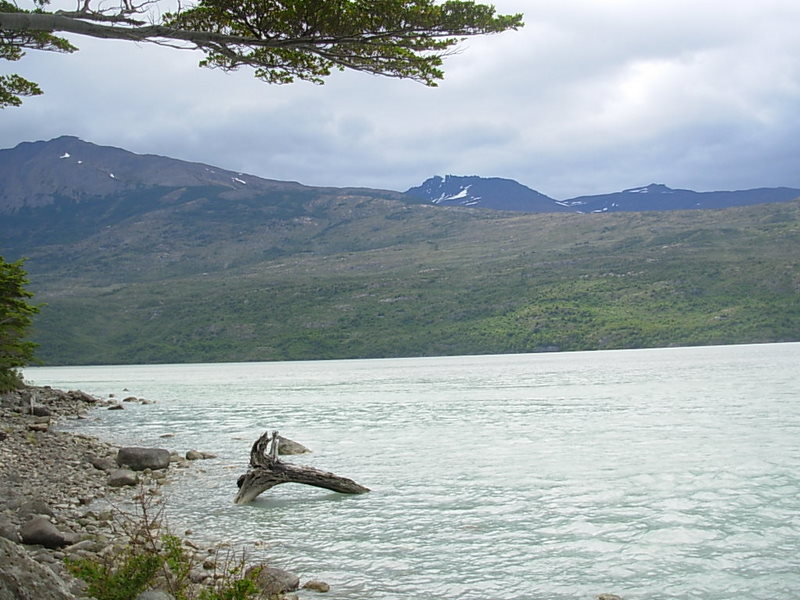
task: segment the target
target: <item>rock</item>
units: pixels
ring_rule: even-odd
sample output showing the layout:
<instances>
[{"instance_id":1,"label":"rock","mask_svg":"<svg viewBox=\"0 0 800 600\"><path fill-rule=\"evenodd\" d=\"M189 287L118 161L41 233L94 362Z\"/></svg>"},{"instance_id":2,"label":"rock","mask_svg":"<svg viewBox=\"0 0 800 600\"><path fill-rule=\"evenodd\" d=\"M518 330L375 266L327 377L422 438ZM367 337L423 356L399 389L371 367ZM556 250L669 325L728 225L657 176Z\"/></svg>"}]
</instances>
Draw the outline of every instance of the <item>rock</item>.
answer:
<instances>
[{"instance_id":1,"label":"rock","mask_svg":"<svg viewBox=\"0 0 800 600\"><path fill-rule=\"evenodd\" d=\"M134 471L126 469L119 469L110 473L107 481L107 485L114 487L133 486L138 484L139 480L137 475Z\"/></svg>"},{"instance_id":2,"label":"rock","mask_svg":"<svg viewBox=\"0 0 800 600\"><path fill-rule=\"evenodd\" d=\"M166 433L159 436L161 438L171 438L175 437L175 434L173 433Z\"/></svg>"},{"instance_id":3,"label":"rock","mask_svg":"<svg viewBox=\"0 0 800 600\"><path fill-rule=\"evenodd\" d=\"M312 452L308 448L297 442L278 435L279 444L278 447L278 455L295 455L308 453Z\"/></svg>"},{"instance_id":4,"label":"rock","mask_svg":"<svg viewBox=\"0 0 800 600\"><path fill-rule=\"evenodd\" d=\"M40 405L34 405L31 410L31 414L38 417L48 417L53 415L52 411L48 407Z\"/></svg>"},{"instance_id":5,"label":"rock","mask_svg":"<svg viewBox=\"0 0 800 600\"><path fill-rule=\"evenodd\" d=\"M196 450L189 450L186 454L185 458L188 460L193 460L210 459L218 457L214 454L205 452L201 452Z\"/></svg>"},{"instance_id":6,"label":"rock","mask_svg":"<svg viewBox=\"0 0 800 600\"><path fill-rule=\"evenodd\" d=\"M256 584L263 594L269 596L280 594L298 589L299 585L299 578L294 574L284 570L266 566L262 564L251 567L247 569L246 576L253 577Z\"/></svg>"},{"instance_id":7,"label":"rock","mask_svg":"<svg viewBox=\"0 0 800 600\"><path fill-rule=\"evenodd\" d=\"M50 506L47 503L40 499L31 499L21 504L17 509L18 514L24 519L34 515L39 515L54 516L54 512Z\"/></svg>"},{"instance_id":8,"label":"rock","mask_svg":"<svg viewBox=\"0 0 800 600\"><path fill-rule=\"evenodd\" d=\"M119 449L117 456L117 464L121 467L126 466L131 469L137 471L148 469L156 470L168 468L170 461L170 452L164 449L129 447Z\"/></svg>"},{"instance_id":9,"label":"rock","mask_svg":"<svg viewBox=\"0 0 800 600\"><path fill-rule=\"evenodd\" d=\"M23 525L20 529L19 533L23 543L29 545L40 545L50 549L55 549L70 545L76 541L76 536L73 534L67 534L60 532L46 517L35 517Z\"/></svg>"},{"instance_id":10,"label":"rock","mask_svg":"<svg viewBox=\"0 0 800 600\"><path fill-rule=\"evenodd\" d=\"M597 596L597 600L622 600L622 598L616 594L604 593L605 594L600 594Z\"/></svg>"},{"instance_id":11,"label":"rock","mask_svg":"<svg viewBox=\"0 0 800 600\"><path fill-rule=\"evenodd\" d=\"M134 600L175 600L174 597L166 592L159 590L151 590L140 593Z\"/></svg>"},{"instance_id":12,"label":"rock","mask_svg":"<svg viewBox=\"0 0 800 600\"><path fill-rule=\"evenodd\" d=\"M6 432L2 431L0 431L0 441L1 441L5 440L8 436L8 434Z\"/></svg>"},{"instance_id":13,"label":"rock","mask_svg":"<svg viewBox=\"0 0 800 600\"><path fill-rule=\"evenodd\" d=\"M123 399L122 402L135 402L139 400L136 397L130 396Z\"/></svg>"},{"instance_id":14,"label":"rock","mask_svg":"<svg viewBox=\"0 0 800 600\"><path fill-rule=\"evenodd\" d=\"M189 573L189 579L194 583L201 583L207 580L210 576L210 574L195 570L191 570Z\"/></svg>"},{"instance_id":15,"label":"rock","mask_svg":"<svg viewBox=\"0 0 800 600\"><path fill-rule=\"evenodd\" d=\"M70 390L67 395L71 398L78 401L90 404L94 404L97 403L98 399L86 393L79 390Z\"/></svg>"},{"instance_id":16,"label":"rock","mask_svg":"<svg viewBox=\"0 0 800 600\"><path fill-rule=\"evenodd\" d=\"M106 457L94 457L89 460L93 467L99 470L109 472L117 469L118 467L115 461L110 458Z\"/></svg>"},{"instance_id":17,"label":"rock","mask_svg":"<svg viewBox=\"0 0 800 600\"><path fill-rule=\"evenodd\" d=\"M109 405L108 410L124 410L124 406L121 404L114 404L110 406Z\"/></svg>"},{"instance_id":18,"label":"rock","mask_svg":"<svg viewBox=\"0 0 800 600\"><path fill-rule=\"evenodd\" d=\"M27 426L28 430L36 432L47 432L49 429L49 425L46 423L32 423Z\"/></svg>"},{"instance_id":19,"label":"rock","mask_svg":"<svg viewBox=\"0 0 800 600\"><path fill-rule=\"evenodd\" d=\"M1 515L0 516L0 537L9 540L13 542L20 542L19 538L16 528L13 523Z\"/></svg>"},{"instance_id":20,"label":"rock","mask_svg":"<svg viewBox=\"0 0 800 600\"><path fill-rule=\"evenodd\" d=\"M302 587L305 589L322 593L330 592L330 586L326 582L318 580L310 580L305 583Z\"/></svg>"},{"instance_id":21,"label":"rock","mask_svg":"<svg viewBox=\"0 0 800 600\"><path fill-rule=\"evenodd\" d=\"M0 537L0 600L74 600L74 596L70 593L62 580L55 575L51 569L35 561L19 545Z\"/></svg>"}]
</instances>

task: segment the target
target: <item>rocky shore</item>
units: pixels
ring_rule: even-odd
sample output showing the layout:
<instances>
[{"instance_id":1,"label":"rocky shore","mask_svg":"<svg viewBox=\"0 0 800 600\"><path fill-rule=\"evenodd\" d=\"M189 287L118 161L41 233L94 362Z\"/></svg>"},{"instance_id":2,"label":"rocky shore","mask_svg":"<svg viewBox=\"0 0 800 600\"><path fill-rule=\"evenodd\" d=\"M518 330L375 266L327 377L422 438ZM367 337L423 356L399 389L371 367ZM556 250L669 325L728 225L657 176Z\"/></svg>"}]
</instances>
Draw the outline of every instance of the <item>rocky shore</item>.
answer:
<instances>
[{"instance_id":1,"label":"rocky shore","mask_svg":"<svg viewBox=\"0 0 800 600\"><path fill-rule=\"evenodd\" d=\"M123 449L87 436L59 431L56 425L60 419L83 418L92 409L121 407L116 401L100 399L78 391L66 392L45 387L29 387L17 391L0 394L0 600L71 600L87 598L85 583L70 576L65 567L65 559L99 559L118 550L125 541L114 507L130 505L145 496L158 496L160 486L167 482L175 469L190 467L192 458L207 458L214 456L190 451L187 457L159 450ZM290 573L260 565L259 585L266 596L289 599L298 597L290 592L298 588L300 580ZM219 576L213 548L200 548L188 541L183 541L196 560L197 568L189 574L192 586L209 585ZM155 589L140 599L169 600L171 596ZM325 591L323 583L316 591Z\"/></svg>"}]
</instances>

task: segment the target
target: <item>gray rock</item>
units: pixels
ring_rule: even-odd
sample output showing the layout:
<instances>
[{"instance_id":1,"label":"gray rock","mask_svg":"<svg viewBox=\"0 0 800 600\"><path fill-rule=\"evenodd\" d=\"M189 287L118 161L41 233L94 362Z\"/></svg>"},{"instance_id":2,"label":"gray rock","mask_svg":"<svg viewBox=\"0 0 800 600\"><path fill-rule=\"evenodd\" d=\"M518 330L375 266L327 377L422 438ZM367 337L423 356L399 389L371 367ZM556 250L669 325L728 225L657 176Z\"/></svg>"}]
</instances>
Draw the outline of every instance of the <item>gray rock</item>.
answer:
<instances>
[{"instance_id":1,"label":"gray rock","mask_svg":"<svg viewBox=\"0 0 800 600\"><path fill-rule=\"evenodd\" d=\"M24 518L34 515L39 515L54 516L54 512L48 504L39 498L35 498L22 503L17 509L17 511L20 516Z\"/></svg>"},{"instance_id":2,"label":"gray rock","mask_svg":"<svg viewBox=\"0 0 800 600\"><path fill-rule=\"evenodd\" d=\"M0 537L9 540L13 542L20 542L19 537L17 533L17 529L13 523L6 518L0 515Z\"/></svg>"},{"instance_id":3,"label":"gray rock","mask_svg":"<svg viewBox=\"0 0 800 600\"><path fill-rule=\"evenodd\" d=\"M51 569L35 561L19 545L0 537L0 600L74 600L75 596L71 594L62 580L55 575Z\"/></svg>"},{"instance_id":4,"label":"gray rock","mask_svg":"<svg viewBox=\"0 0 800 600\"><path fill-rule=\"evenodd\" d=\"M215 454L193 450L189 450L184 457L188 460L194 460L210 459L218 457Z\"/></svg>"},{"instance_id":5,"label":"gray rock","mask_svg":"<svg viewBox=\"0 0 800 600\"><path fill-rule=\"evenodd\" d=\"M108 410L124 410L124 406L121 404L114 404L110 406L109 405Z\"/></svg>"},{"instance_id":6,"label":"gray rock","mask_svg":"<svg viewBox=\"0 0 800 600\"><path fill-rule=\"evenodd\" d=\"M155 470L168 468L170 461L170 454L168 450L163 449L132 447L126 447L119 450L117 456L117 464L121 467L127 467L133 470L138 471L149 469Z\"/></svg>"},{"instance_id":7,"label":"gray rock","mask_svg":"<svg viewBox=\"0 0 800 600\"><path fill-rule=\"evenodd\" d=\"M134 486L138 484L139 480L137 475L134 471L126 469L119 469L110 473L107 481L107 485L114 487Z\"/></svg>"},{"instance_id":8,"label":"gray rock","mask_svg":"<svg viewBox=\"0 0 800 600\"><path fill-rule=\"evenodd\" d=\"M26 523L20 528L19 533L21 539L24 544L31 545L40 545L50 549L55 549L70 545L77 541L75 534L60 532L46 517L35 517Z\"/></svg>"},{"instance_id":9,"label":"gray rock","mask_svg":"<svg viewBox=\"0 0 800 600\"><path fill-rule=\"evenodd\" d=\"M295 455L308 453L312 452L308 448L297 442L281 436L278 436L279 445L278 446L278 451L279 455Z\"/></svg>"},{"instance_id":10,"label":"gray rock","mask_svg":"<svg viewBox=\"0 0 800 600\"><path fill-rule=\"evenodd\" d=\"M246 572L246 576L254 576L254 580L259 589L267 596L275 595L297 590L299 586L299 578L294 574L284 570L271 567L262 564L248 568Z\"/></svg>"},{"instance_id":11,"label":"gray rock","mask_svg":"<svg viewBox=\"0 0 800 600\"><path fill-rule=\"evenodd\" d=\"M53 415L52 411L48 407L40 405L34 405L31 410L31 414L38 417L48 417Z\"/></svg>"},{"instance_id":12,"label":"gray rock","mask_svg":"<svg viewBox=\"0 0 800 600\"><path fill-rule=\"evenodd\" d=\"M115 461L110 458L104 457L95 457L90 459L90 462L94 468L107 472L111 471L116 470L118 466Z\"/></svg>"},{"instance_id":13,"label":"gray rock","mask_svg":"<svg viewBox=\"0 0 800 600\"><path fill-rule=\"evenodd\" d=\"M330 585L323 581L317 580L310 580L305 583L302 587L305 589L322 593L330 592Z\"/></svg>"}]
</instances>

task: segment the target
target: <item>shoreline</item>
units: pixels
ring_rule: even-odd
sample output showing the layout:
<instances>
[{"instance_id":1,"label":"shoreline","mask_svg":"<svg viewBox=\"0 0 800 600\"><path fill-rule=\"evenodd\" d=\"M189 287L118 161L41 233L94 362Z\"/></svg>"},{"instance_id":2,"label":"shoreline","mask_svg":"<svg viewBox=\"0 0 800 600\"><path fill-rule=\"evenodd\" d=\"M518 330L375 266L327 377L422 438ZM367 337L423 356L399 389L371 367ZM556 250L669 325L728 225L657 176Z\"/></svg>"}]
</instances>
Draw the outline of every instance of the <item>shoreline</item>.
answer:
<instances>
[{"instance_id":1,"label":"shoreline","mask_svg":"<svg viewBox=\"0 0 800 600\"><path fill-rule=\"evenodd\" d=\"M119 446L87 435L58 430L64 420L85 418L90 411L123 406L115 399L103 399L78 391L66 392L49 387L28 386L19 390L0 394L0 549L0 598L6 592L21 600L82 600L86 585L66 571L64 558L99 560L119 550L124 535L119 526L120 515L136 514L129 506L141 506L145 494L159 502L160 488L190 466L192 462L172 452L168 468L127 471L128 482L122 483L113 479L121 474L117 461ZM201 548L193 542L181 539L185 549L200 566L189 575L195 593L219 577L214 558L220 546ZM286 600L296 599L297 595L284 593L298 588L296 576L282 571L295 579L286 589L270 591L281 593ZM34 522L48 531L51 538L31 537L30 526ZM259 564L264 572L280 571Z\"/></svg>"}]
</instances>

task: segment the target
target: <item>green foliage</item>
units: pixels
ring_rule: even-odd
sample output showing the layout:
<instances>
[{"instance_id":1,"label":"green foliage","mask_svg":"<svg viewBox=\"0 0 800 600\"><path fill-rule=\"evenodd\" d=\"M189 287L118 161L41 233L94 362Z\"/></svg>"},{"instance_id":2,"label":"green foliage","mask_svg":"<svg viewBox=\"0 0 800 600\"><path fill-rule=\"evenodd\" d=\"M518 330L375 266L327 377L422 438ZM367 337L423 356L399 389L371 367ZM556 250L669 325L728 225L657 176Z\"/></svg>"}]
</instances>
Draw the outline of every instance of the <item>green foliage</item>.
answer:
<instances>
[{"instance_id":1,"label":"green foliage","mask_svg":"<svg viewBox=\"0 0 800 600\"><path fill-rule=\"evenodd\" d=\"M117 522L121 536L125 541L117 551L99 558L65 559L66 568L70 573L86 582L87 586L86 593L97 600L134 600L142 592L148 589L163 589L177 600L252 600L259 597L260 591L251 577L243 574L243 559L239 562L227 561L220 573L215 573L211 584L198 591L190 585L189 573L199 563L195 556L187 552L181 539L168 531L163 520L164 505L154 506L152 497L142 492L135 514L118 513Z\"/></svg>"},{"instance_id":2,"label":"green foliage","mask_svg":"<svg viewBox=\"0 0 800 600\"><path fill-rule=\"evenodd\" d=\"M122 223L114 230L125 245L109 245L102 257L71 244L37 250L37 292L48 304L37 321L41 357L49 364L86 364L319 359L579 350L800 340L800 202L713 211L595 215L528 215L443 209L358 197L348 201L332 200L322 212L319 200L307 199L319 212L304 220L299 198L293 212L274 220L231 202L225 205L235 223L236 237L227 234L220 215L197 215L204 238L157 221L145 221L152 236L134 242ZM165 254L176 257L172 264L162 261ZM278 248L266 257L263 248Z\"/></svg>"},{"instance_id":3,"label":"green foliage","mask_svg":"<svg viewBox=\"0 0 800 600\"><path fill-rule=\"evenodd\" d=\"M0 60L17 61L25 55L23 48L60 52L71 52L77 49L66 40L45 31L16 31L0 28ZM0 109L12 106L19 106L22 102L21 96L33 96L43 94L38 85L16 74L0 75ZM41 14L41 7L32 12L24 10L5 0L0 0L0 13L33 14Z\"/></svg>"},{"instance_id":4,"label":"green foliage","mask_svg":"<svg viewBox=\"0 0 800 600\"><path fill-rule=\"evenodd\" d=\"M67 562L67 568L75 576L87 582L87 594L98 600L135 600L136 596L146 589L159 570L162 558L157 553L144 549L130 547L118 555L114 556L112 560L97 562L87 559L83 559Z\"/></svg>"},{"instance_id":5,"label":"green foliage","mask_svg":"<svg viewBox=\"0 0 800 600\"><path fill-rule=\"evenodd\" d=\"M521 15L495 15L494 7L470 2L449 1L439 5L430 0L386 0L367 2L356 0L321 1L315 0L292 0L281 2L266 0L201 0L195 6L166 16L166 25L184 30L200 31L241 39L240 43L208 48L201 65L232 70L244 65L255 66L255 77L270 83L289 83L298 78L319 83L335 69L351 69L416 80L432 86L443 77L442 58L464 36L501 32L522 26ZM265 46L254 42L263 40L277 41Z\"/></svg>"},{"instance_id":6,"label":"green foliage","mask_svg":"<svg viewBox=\"0 0 800 600\"><path fill-rule=\"evenodd\" d=\"M32 322L33 315L39 311L39 307L30 304L29 299L34 295L24 287L29 283L23 267L23 261L9 262L0 257L0 391L17 388L21 385L21 380L15 368L24 366L32 360L36 344L25 339Z\"/></svg>"},{"instance_id":7,"label":"green foliage","mask_svg":"<svg viewBox=\"0 0 800 600\"><path fill-rule=\"evenodd\" d=\"M362 0L199 0L196 4L180 5L178 12L164 14L160 21L152 2L134 3L122 0L115 5L89 1L79 3L78 11L45 12L46 1L38 1L36 10L26 11L5 0L0 0L0 59L17 60L22 57L24 48L72 53L76 48L67 41L52 34L57 31L108 39L158 43L176 48L183 47L199 49L206 54L200 65L232 70L244 66L252 67L257 78L269 83L289 83L299 79L320 83L334 70L350 69L399 78L409 78L433 87L442 76L443 59L462 38L469 36L494 33L522 27L522 15L496 15L494 6L451 0L438 5L431 0L385 0L366 2ZM21 96L42 93L36 85L16 75L0 78L0 107L19 105Z\"/></svg>"}]
</instances>

